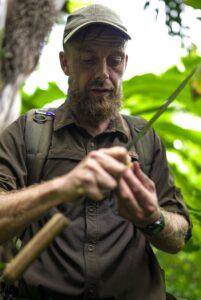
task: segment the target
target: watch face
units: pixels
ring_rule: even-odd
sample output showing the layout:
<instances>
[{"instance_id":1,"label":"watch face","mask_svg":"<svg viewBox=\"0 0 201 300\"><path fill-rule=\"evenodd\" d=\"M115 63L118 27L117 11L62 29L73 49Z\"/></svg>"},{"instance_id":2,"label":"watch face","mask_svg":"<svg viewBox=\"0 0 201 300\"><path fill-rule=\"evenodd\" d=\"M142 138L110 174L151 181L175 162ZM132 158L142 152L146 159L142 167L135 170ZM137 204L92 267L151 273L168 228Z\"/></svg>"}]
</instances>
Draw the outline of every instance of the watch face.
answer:
<instances>
[{"instance_id":1,"label":"watch face","mask_svg":"<svg viewBox=\"0 0 201 300\"><path fill-rule=\"evenodd\" d=\"M156 234L162 231L165 225L165 222L163 214L161 212L160 218L153 223L148 225L147 226L143 228L139 228L142 232L146 234L151 236Z\"/></svg>"}]
</instances>

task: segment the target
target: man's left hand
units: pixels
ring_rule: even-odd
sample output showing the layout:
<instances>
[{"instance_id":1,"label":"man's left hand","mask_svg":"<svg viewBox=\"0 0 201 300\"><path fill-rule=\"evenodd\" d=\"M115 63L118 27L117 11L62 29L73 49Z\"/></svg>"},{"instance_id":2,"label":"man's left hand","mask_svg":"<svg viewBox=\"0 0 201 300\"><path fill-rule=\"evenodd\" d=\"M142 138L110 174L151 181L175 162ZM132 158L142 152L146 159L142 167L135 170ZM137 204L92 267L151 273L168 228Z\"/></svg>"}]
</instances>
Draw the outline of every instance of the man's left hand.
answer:
<instances>
[{"instance_id":1,"label":"man's left hand","mask_svg":"<svg viewBox=\"0 0 201 300\"><path fill-rule=\"evenodd\" d=\"M160 209L157 196L154 182L145 175L140 168L139 163L135 162L133 165L133 169L126 169L123 174L121 178L117 189L118 201L119 214L123 217L133 222L136 226L143 227L147 225L152 223L160 217Z\"/></svg>"}]
</instances>

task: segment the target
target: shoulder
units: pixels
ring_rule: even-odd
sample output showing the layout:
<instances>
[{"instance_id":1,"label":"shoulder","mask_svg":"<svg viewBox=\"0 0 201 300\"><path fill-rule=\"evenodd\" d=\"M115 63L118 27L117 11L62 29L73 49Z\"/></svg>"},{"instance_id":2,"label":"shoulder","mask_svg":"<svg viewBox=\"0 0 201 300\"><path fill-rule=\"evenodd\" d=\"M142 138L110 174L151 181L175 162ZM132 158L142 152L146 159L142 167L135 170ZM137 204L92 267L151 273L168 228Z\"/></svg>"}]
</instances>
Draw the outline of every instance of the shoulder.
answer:
<instances>
[{"instance_id":1,"label":"shoulder","mask_svg":"<svg viewBox=\"0 0 201 300\"><path fill-rule=\"evenodd\" d=\"M11 138L15 140L17 140L22 137L24 137L25 128L26 124L26 115L23 115L18 118L12 123L7 127L4 129L0 136L0 141L2 141L10 137Z\"/></svg>"},{"instance_id":2,"label":"shoulder","mask_svg":"<svg viewBox=\"0 0 201 300\"><path fill-rule=\"evenodd\" d=\"M128 122L129 122L134 125L139 125L143 126L146 125L147 121L143 118L138 116L129 115L121 114L121 115L123 118L124 119Z\"/></svg>"},{"instance_id":3,"label":"shoulder","mask_svg":"<svg viewBox=\"0 0 201 300\"><path fill-rule=\"evenodd\" d=\"M124 121L125 122L126 122L130 129L131 135L134 136L142 131L143 131L144 126L146 128L147 123L148 123L144 118L137 116L129 115L125 115L123 114L121 115ZM148 135L148 136L152 135L152 138L154 138L155 132L152 127L148 128L148 130L147 128L144 135L143 133L143 137Z\"/></svg>"}]
</instances>

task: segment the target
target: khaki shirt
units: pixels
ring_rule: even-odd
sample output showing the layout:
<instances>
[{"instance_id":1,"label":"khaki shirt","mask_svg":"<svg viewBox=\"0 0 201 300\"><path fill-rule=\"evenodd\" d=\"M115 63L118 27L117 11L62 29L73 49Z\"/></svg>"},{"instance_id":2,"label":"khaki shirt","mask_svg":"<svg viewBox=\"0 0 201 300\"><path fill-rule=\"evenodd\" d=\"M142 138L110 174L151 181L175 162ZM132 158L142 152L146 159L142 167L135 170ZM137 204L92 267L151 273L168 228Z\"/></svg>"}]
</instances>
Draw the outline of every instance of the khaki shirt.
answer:
<instances>
[{"instance_id":1,"label":"khaki shirt","mask_svg":"<svg viewBox=\"0 0 201 300\"><path fill-rule=\"evenodd\" d=\"M44 217L27 227L21 238L24 244L29 241L32 237L55 212L59 211L72 220L70 224L54 241L31 266L25 273L20 285L21 294L30 299L90 299L147 300L165 300L165 287L163 273L149 244L142 233L130 222L118 215L117 200L113 192L107 191L103 201L98 202L84 197L73 203L64 203L50 210ZM44 181L66 173L73 169L89 152L95 149L117 145L126 146L130 139L130 135L120 115L112 121L105 132L97 136L93 137L77 125L65 102L56 112L51 144L46 162L43 171L42 180ZM0 190L8 191L25 187L27 180L26 157L26 148L24 141L25 121L26 117L22 116L3 133L0 139ZM171 173L167 164L164 148L156 134L154 132L154 154L150 174L150 178L155 182L160 206L167 210L181 214L188 218L188 214L179 191L174 185Z\"/></svg>"}]
</instances>

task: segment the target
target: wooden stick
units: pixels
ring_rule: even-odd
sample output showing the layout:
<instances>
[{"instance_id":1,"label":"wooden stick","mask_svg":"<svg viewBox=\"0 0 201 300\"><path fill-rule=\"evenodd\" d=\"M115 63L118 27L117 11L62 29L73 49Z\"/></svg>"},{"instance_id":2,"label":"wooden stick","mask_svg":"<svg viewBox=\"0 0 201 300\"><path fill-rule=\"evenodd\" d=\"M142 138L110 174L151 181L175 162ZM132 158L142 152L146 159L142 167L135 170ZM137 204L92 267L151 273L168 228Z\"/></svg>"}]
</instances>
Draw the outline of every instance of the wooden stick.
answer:
<instances>
[{"instance_id":1,"label":"wooden stick","mask_svg":"<svg viewBox=\"0 0 201 300\"><path fill-rule=\"evenodd\" d=\"M182 82L177 88L168 98L165 102L157 111L154 115L146 124L140 131L130 142L125 149L130 150L133 145L137 145L136 144L141 137L145 135L148 130L159 117L166 111L168 107L177 97L181 91L182 91L189 81L194 74L197 69L197 67L193 69L193 70Z\"/></svg>"},{"instance_id":2,"label":"wooden stick","mask_svg":"<svg viewBox=\"0 0 201 300\"><path fill-rule=\"evenodd\" d=\"M2 276L4 280L10 282L14 282L20 278L25 270L29 267L34 260L40 255L54 239L69 223L69 221L64 215L60 213L56 213L42 228L18 254L7 265L3 272Z\"/></svg>"}]
</instances>

